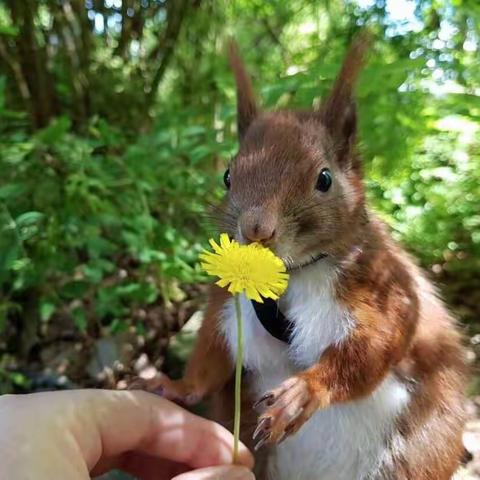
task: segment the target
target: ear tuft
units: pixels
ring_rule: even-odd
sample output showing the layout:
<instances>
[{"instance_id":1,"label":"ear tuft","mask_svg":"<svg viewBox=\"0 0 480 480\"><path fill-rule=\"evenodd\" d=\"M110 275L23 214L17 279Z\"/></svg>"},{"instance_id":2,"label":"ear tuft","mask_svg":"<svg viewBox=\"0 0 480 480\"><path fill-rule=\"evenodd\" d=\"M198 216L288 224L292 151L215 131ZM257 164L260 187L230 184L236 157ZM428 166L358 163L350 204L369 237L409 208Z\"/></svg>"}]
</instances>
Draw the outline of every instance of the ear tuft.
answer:
<instances>
[{"instance_id":1,"label":"ear tuft","mask_svg":"<svg viewBox=\"0 0 480 480\"><path fill-rule=\"evenodd\" d=\"M230 64L235 78L237 94L237 121L239 138L242 139L246 131L251 123L258 114L258 109L252 84L251 79L245 68L239 53L236 43L231 39L228 44L228 53Z\"/></svg>"},{"instance_id":2,"label":"ear tuft","mask_svg":"<svg viewBox=\"0 0 480 480\"><path fill-rule=\"evenodd\" d=\"M371 35L366 31L364 31L355 38L348 51L331 93L320 108L320 114L322 122L330 132L338 144L340 152L342 155L349 152L354 143L357 125L356 116L356 107L353 94L359 75L364 64L367 51L371 43Z\"/></svg>"}]
</instances>

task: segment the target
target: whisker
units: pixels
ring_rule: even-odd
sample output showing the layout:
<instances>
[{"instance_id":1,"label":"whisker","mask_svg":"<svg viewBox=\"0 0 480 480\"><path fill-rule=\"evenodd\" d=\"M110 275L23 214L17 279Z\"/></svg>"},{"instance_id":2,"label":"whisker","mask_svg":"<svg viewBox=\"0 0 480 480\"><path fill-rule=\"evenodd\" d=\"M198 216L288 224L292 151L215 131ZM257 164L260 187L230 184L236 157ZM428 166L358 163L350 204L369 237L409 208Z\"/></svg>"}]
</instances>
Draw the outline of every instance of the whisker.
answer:
<instances>
[{"instance_id":1,"label":"whisker","mask_svg":"<svg viewBox=\"0 0 480 480\"><path fill-rule=\"evenodd\" d=\"M316 208L326 204L326 202L335 201L341 199L347 199L353 197L355 193L349 193L347 194L343 193L339 193L332 197L327 200L324 199L320 200L315 200L313 203L292 208L291 210L286 213L289 215L299 215L305 212Z\"/></svg>"}]
</instances>

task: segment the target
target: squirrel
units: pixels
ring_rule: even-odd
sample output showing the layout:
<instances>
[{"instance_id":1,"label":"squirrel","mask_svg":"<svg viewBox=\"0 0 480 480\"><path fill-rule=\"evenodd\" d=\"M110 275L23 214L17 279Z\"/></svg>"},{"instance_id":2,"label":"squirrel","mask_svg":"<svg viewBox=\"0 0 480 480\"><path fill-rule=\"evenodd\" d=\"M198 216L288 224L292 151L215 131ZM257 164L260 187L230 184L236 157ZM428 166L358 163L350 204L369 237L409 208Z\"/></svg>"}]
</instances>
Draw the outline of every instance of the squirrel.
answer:
<instances>
[{"instance_id":1,"label":"squirrel","mask_svg":"<svg viewBox=\"0 0 480 480\"><path fill-rule=\"evenodd\" d=\"M256 474L258 480L445 480L451 478L463 456L462 434L465 418L466 353L459 328L424 273L404 250L393 241L385 226L366 205L361 158L356 147L357 123L354 89L370 43L363 35L352 43L329 96L316 110L264 112L259 109L249 76L233 43L228 54L236 82L239 149L225 175L226 194L222 208L222 228L240 243L257 242L269 247L283 260L290 275L288 289L278 302L278 308L288 320L291 329L288 342L273 336L261 323L252 302L242 296L244 348L242 415L242 440L256 451ZM236 351L235 312L231 295L224 290L212 285L202 326L182 379L173 381L164 374L144 382L143 387L190 406L207 397L212 398L213 417L231 427L233 416L233 376Z\"/></svg>"}]
</instances>

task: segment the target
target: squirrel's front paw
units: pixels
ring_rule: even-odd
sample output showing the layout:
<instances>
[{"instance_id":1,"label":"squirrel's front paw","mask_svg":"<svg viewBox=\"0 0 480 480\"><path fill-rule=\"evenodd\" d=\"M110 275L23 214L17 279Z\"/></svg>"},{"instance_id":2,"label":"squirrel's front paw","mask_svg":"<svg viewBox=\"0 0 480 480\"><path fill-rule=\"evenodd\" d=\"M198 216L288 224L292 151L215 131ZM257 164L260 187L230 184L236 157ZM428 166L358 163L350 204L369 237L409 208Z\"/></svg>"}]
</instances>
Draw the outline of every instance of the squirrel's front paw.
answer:
<instances>
[{"instance_id":1,"label":"squirrel's front paw","mask_svg":"<svg viewBox=\"0 0 480 480\"><path fill-rule=\"evenodd\" d=\"M150 379L145 379L137 376L127 387L131 390L142 390L157 394L167 399L190 406L199 403L202 398L202 394L196 393L192 387L182 379L178 380L171 380L166 374L161 373Z\"/></svg>"},{"instance_id":2,"label":"squirrel's front paw","mask_svg":"<svg viewBox=\"0 0 480 480\"><path fill-rule=\"evenodd\" d=\"M279 387L268 392L259 399L254 407L263 407L264 411L260 416L252 439L256 442L255 451L265 444L274 444L297 432L300 428L312 415L318 409L327 405L329 401L329 393L327 389L315 386L315 390L309 386L308 381L300 376L295 376L284 381Z\"/></svg>"}]
</instances>

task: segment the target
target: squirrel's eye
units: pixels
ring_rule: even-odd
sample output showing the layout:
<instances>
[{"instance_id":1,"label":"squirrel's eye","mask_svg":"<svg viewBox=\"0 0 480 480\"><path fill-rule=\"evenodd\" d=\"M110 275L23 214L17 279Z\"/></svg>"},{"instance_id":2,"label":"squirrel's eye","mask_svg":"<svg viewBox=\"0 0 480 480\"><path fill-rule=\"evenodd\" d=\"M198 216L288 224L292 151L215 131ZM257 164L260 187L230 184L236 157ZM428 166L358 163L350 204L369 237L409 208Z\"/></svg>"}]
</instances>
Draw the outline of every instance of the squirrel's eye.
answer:
<instances>
[{"instance_id":1,"label":"squirrel's eye","mask_svg":"<svg viewBox=\"0 0 480 480\"><path fill-rule=\"evenodd\" d=\"M229 169L227 169L224 174L223 181L224 179L224 183L227 189L229 189L231 184L230 173Z\"/></svg>"},{"instance_id":2,"label":"squirrel's eye","mask_svg":"<svg viewBox=\"0 0 480 480\"><path fill-rule=\"evenodd\" d=\"M332 176L330 170L327 168L323 168L325 169L322 169L317 180L316 187L316 189L320 190L320 191L324 192L328 191L331 186L332 182Z\"/></svg>"}]
</instances>

